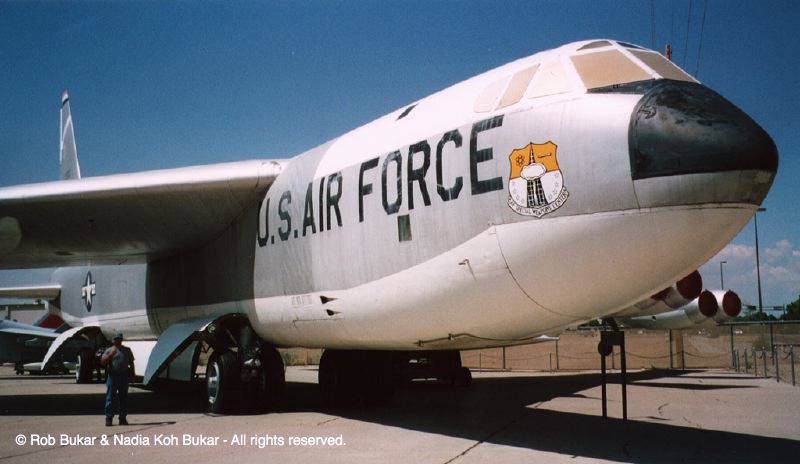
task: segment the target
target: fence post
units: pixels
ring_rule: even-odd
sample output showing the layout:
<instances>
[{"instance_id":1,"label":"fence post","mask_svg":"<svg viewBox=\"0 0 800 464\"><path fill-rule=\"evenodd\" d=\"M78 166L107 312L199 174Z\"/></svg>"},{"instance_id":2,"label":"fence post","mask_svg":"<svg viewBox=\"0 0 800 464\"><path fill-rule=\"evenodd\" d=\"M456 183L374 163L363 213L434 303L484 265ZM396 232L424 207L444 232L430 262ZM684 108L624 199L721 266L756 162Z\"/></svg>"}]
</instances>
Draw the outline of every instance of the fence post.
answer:
<instances>
[{"instance_id":1,"label":"fence post","mask_svg":"<svg viewBox=\"0 0 800 464\"><path fill-rule=\"evenodd\" d=\"M680 351L681 359L681 370L683 371L687 369L686 367L685 358L685 352L683 346L683 342L681 341L681 352ZM681 335L681 340L682 340L683 339L683 335Z\"/></svg>"},{"instance_id":2,"label":"fence post","mask_svg":"<svg viewBox=\"0 0 800 464\"><path fill-rule=\"evenodd\" d=\"M790 357L791 365L792 381L792 385L795 386L796 385L795 380L795 376L794 355L794 345L790 345Z\"/></svg>"},{"instance_id":3,"label":"fence post","mask_svg":"<svg viewBox=\"0 0 800 464\"><path fill-rule=\"evenodd\" d=\"M502 369L505 370L507 369L506 360L506 347L502 347Z\"/></svg>"},{"instance_id":4,"label":"fence post","mask_svg":"<svg viewBox=\"0 0 800 464\"><path fill-rule=\"evenodd\" d=\"M674 369L673 354L673 332L672 330L668 330L669 338L669 366L670 370Z\"/></svg>"},{"instance_id":5,"label":"fence post","mask_svg":"<svg viewBox=\"0 0 800 464\"><path fill-rule=\"evenodd\" d=\"M734 353L734 327L732 324L730 327L730 345L732 360L732 365L736 363L733 359Z\"/></svg>"},{"instance_id":6,"label":"fence post","mask_svg":"<svg viewBox=\"0 0 800 464\"><path fill-rule=\"evenodd\" d=\"M684 343L684 338L683 340L684 332L681 330L676 331L676 339L675 337L676 345L676 352L679 356L680 370L685 370L686 368L685 360Z\"/></svg>"},{"instance_id":7,"label":"fence post","mask_svg":"<svg viewBox=\"0 0 800 464\"><path fill-rule=\"evenodd\" d=\"M754 364L754 376L757 377L758 377L758 369L757 356L755 348L753 348L752 351L752 356Z\"/></svg>"},{"instance_id":8,"label":"fence post","mask_svg":"<svg viewBox=\"0 0 800 464\"><path fill-rule=\"evenodd\" d=\"M769 328L770 344L770 348L773 349L774 349L774 333L773 328L774 324L771 322L769 322Z\"/></svg>"},{"instance_id":9,"label":"fence post","mask_svg":"<svg viewBox=\"0 0 800 464\"><path fill-rule=\"evenodd\" d=\"M776 382L780 383L780 376L779 367L780 355L777 351L778 347L774 347L773 350L773 358L775 362L775 364Z\"/></svg>"},{"instance_id":10,"label":"fence post","mask_svg":"<svg viewBox=\"0 0 800 464\"><path fill-rule=\"evenodd\" d=\"M764 378L768 378L768 373L767 362L766 351L763 351L762 354L763 363L764 367Z\"/></svg>"},{"instance_id":11,"label":"fence post","mask_svg":"<svg viewBox=\"0 0 800 464\"><path fill-rule=\"evenodd\" d=\"M479 360L479 371L482 371L482 353L479 352L478 354Z\"/></svg>"},{"instance_id":12,"label":"fence post","mask_svg":"<svg viewBox=\"0 0 800 464\"><path fill-rule=\"evenodd\" d=\"M748 360L747 351L745 348L743 355L744 353L744 371L746 375L748 372L749 365Z\"/></svg>"},{"instance_id":13,"label":"fence post","mask_svg":"<svg viewBox=\"0 0 800 464\"><path fill-rule=\"evenodd\" d=\"M559 341L557 338L555 341L556 365L556 370L560 370L559 349Z\"/></svg>"}]
</instances>

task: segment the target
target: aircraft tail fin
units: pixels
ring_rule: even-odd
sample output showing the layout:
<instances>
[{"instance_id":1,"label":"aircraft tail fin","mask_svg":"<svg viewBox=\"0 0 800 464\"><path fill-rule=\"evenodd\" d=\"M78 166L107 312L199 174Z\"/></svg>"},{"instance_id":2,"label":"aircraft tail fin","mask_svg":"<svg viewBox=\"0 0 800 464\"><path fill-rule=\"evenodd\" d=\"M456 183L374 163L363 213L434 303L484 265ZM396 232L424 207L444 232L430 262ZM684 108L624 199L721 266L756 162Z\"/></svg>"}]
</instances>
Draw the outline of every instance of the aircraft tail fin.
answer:
<instances>
[{"instance_id":1,"label":"aircraft tail fin","mask_svg":"<svg viewBox=\"0 0 800 464\"><path fill-rule=\"evenodd\" d=\"M62 94L60 116L60 142L59 146L60 180L75 179L80 179L80 169L77 154L73 125L69 103L69 97L66 89Z\"/></svg>"},{"instance_id":2,"label":"aircraft tail fin","mask_svg":"<svg viewBox=\"0 0 800 464\"><path fill-rule=\"evenodd\" d=\"M58 332L62 332L65 330L61 330L66 324L66 328L70 328L65 322L59 315L49 312L45 312L33 325L37 326L42 328L53 329Z\"/></svg>"}]
</instances>

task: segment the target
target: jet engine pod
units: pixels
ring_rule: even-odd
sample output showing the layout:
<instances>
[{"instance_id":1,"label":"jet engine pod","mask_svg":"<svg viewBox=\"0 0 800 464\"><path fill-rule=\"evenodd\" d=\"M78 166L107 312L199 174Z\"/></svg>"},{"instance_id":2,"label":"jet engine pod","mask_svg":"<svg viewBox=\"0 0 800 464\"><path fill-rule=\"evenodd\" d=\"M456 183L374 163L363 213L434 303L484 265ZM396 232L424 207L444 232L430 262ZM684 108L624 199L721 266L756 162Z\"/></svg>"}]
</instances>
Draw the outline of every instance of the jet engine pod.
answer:
<instances>
[{"instance_id":1,"label":"jet engine pod","mask_svg":"<svg viewBox=\"0 0 800 464\"><path fill-rule=\"evenodd\" d=\"M732 318L736 317L740 314L742 306L741 300L735 292L729 290L725 292L722 298L722 306L723 310L726 314Z\"/></svg>"},{"instance_id":2,"label":"jet engine pod","mask_svg":"<svg viewBox=\"0 0 800 464\"><path fill-rule=\"evenodd\" d=\"M703 283L702 278L699 272L696 270L676 283L676 288L682 297L689 301L699 297L702 291L702 287Z\"/></svg>"},{"instance_id":3,"label":"jet engine pod","mask_svg":"<svg viewBox=\"0 0 800 464\"><path fill-rule=\"evenodd\" d=\"M700 313L708 318L712 318L717 314L719 307L716 296L711 292L705 289L698 298L698 306Z\"/></svg>"}]
</instances>

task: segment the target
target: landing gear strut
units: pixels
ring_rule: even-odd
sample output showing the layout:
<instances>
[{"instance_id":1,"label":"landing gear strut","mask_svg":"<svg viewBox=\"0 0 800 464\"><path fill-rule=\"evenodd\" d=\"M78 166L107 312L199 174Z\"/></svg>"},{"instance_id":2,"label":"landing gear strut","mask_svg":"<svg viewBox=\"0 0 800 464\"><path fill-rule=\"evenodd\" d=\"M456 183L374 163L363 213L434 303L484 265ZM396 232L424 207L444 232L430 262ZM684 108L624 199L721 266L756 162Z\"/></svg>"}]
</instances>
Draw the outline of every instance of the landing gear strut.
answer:
<instances>
[{"instance_id":1,"label":"landing gear strut","mask_svg":"<svg viewBox=\"0 0 800 464\"><path fill-rule=\"evenodd\" d=\"M76 370L76 383L89 383L93 381L94 364L94 353L92 349L88 348L83 348L78 352Z\"/></svg>"},{"instance_id":2,"label":"landing gear strut","mask_svg":"<svg viewBox=\"0 0 800 464\"><path fill-rule=\"evenodd\" d=\"M264 344L245 320L234 319L225 326L216 328L207 338L207 342L214 350L206 368L206 387L207 405L209 412L221 414L235 412L264 412L277 409L282 399L285 387L284 365L281 356L275 348Z\"/></svg>"},{"instance_id":3,"label":"landing gear strut","mask_svg":"<svg viewBox=\"0 0 800 464\"><path fill-rule=\"evenodd\" d=\"M608 319L603 321L608 323L613 330L602 330L600 333L601 339L598 345L598 351L601 357L601 376L602 414L604 418L608 417L607 411L606 372L606 357L612 354L614 346L620 346L621 364L622 409L623 420L627 422L627 389L626 360L625 341L624 332L619 329L616 323L613 319Z\"/></svg>"}]
</instances>

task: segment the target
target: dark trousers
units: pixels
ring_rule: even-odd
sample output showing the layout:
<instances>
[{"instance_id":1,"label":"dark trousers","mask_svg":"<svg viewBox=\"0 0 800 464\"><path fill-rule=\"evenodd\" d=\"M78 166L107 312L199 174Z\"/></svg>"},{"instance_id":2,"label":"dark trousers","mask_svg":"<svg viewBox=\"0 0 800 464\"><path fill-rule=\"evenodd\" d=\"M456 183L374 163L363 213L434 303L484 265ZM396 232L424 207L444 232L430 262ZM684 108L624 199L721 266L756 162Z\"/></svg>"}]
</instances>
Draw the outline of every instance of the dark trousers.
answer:
<instances>
[{"instance_id":1,"label":"dark trousers","mask_svg":"<svg viewBox=\"0 0 800 464\"><path fill-rule=\"evenodd\" d=\"M112 419L114 415L113 403L116 398L119 404L119 415L121 419L126 418L128 410L128 373L114 373L108 372L106 383L107 389L105 403L105 415L107 419Z\"/></svg>"}]
</instances>

